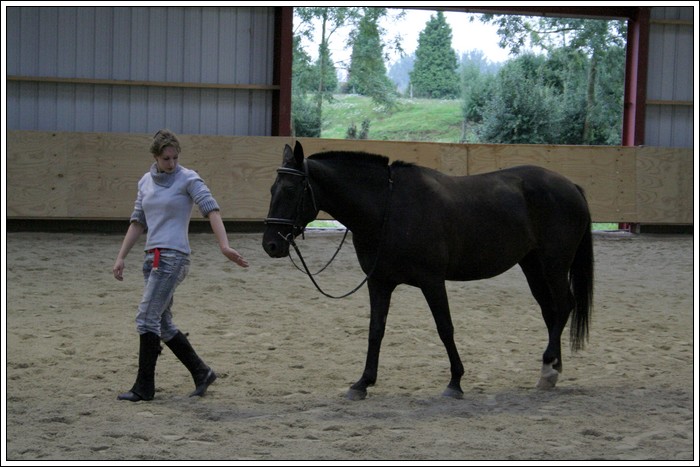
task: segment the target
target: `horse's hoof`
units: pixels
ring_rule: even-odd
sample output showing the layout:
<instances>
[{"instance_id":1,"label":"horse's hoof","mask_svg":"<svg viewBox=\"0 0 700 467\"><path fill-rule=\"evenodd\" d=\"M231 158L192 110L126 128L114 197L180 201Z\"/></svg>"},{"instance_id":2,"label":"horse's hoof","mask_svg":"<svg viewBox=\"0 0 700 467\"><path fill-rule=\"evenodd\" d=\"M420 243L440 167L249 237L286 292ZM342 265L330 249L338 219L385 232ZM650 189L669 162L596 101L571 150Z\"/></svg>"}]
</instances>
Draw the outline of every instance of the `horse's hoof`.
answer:
<instances>
[{"instance_id":1,"label":"horse's hoof","mask_svg":"<svg viewBox=\"0 0 700 467\"><path fill-rule=\"evenodd\" d=\"M140 395L132 391L128 391L127 393L123 393L118 395L117 399L120 400L126 400L134 402L143 401L141 400L148 401L149 401L153 399L153 397L147 398L149 397L143 397Z\"/></svg>"},{"instance_id":2,"label":"horse's hoof","mask_svg":"<svg viewBox=\"0 0 700 467\"><path fill-rule=\"evenodd\" d=\"M536 386L538 389L547 390L555 388L558 378L559 372L553 368L553 365L557 363L557 359L551 364L544 364L542 368L541 378L540 379Z\"/></svg>"},{"instance_id":3,"label":"horse's hoof","mask_svg":"<svg viewBox=\"0 0 700 467\"><path fill-rule=\"evenodd\" d=\"M366 390L362 390L354 389L350 388L346 394L346 398L349 400L357 401L365 399L367 395L367 391Z\"/></svg>"},{"instance_id":4,"label":"horse's hoof","mask_svg":"<svg viewBox=\"0 0 700 467\"><path fill-rule=\"evenodd\" d=\"M556 375L552 378L540 378L536 386L537 389L544 390L550 390L555 388L557 380L557 379Z\"/></svg>"},{"instance_id":5,"label":"horse's hoof","mask_svg":"<svg viewBox=\"0 0 700 467\"><path fill-rule=\"evenodd\" d=\"M448 387L447 387L442 394L442 396L447 397L449 397L455 399L463 399L463 391L456 389Z\"/></svg>"}]
</instances>

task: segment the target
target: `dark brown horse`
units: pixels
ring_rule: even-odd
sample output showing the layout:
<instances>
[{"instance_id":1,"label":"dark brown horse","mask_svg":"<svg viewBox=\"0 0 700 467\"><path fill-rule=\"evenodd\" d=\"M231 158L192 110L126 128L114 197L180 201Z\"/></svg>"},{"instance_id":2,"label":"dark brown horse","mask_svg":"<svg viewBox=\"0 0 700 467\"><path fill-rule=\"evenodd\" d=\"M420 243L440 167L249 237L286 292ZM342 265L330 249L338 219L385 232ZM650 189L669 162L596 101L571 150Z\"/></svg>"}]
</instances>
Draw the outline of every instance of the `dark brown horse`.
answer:
<instances>
[{"instance_id":1,"label":"dark brown horse","mask_svg":"<svg viewBox=\"0 0 700 467\"><path fill-rule=\"evenodd\" d=\"M593 290L593 257L590 212L582 189L557 173L535 166L522 166L479 175L454 177L420 166L399 162L390 165L386 157L354 152L323 152L305 159L301 145L297 142L294 150L288 145L284 148L283 161L271 190L271 201L263 243L264 250L274 259L289 255L290 243L322 209L350 229L360 265L367 275L371 310L368 351L364 372L346 395L351 399L364 399L367 387L376 383L380 348L392 293L400 283L420 288L429 306L450 361L451 378L444 395L461 398L463 393L460 384L464 371L453 337L454 332L445 286L446 280L469 281L496 276L519 264L540 307L547 327L549 340L543 355L542 373L537 387L553 388L562 369L561 336L571 313L570 344L573 351L582 348L588 336Z\"/></svg>"}]
</instances>

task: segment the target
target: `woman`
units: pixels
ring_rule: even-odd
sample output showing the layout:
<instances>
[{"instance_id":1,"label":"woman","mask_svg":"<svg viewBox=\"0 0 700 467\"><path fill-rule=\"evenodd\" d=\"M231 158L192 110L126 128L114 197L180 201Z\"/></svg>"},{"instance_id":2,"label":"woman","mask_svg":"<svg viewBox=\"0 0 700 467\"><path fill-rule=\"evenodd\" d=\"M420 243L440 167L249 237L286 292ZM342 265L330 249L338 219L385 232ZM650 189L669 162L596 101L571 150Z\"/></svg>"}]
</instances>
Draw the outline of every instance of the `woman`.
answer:
<instances>
[{"instance_id":1,"label":"woman","mask_svg":"<svg viewBox=\"0 0 700 467\"><path fill-rule=\"evenodd\" d=\"M242 267L248 267L248 262L234 249L230 247L218 205L207 186L197 173L178 164L180 145L176 135L164 128L155 134L150 150L154 160L149 172L142 177L138 184L138 192L129 226L113 268L114 277L122 282L126 257L143 232L147 232L143 270L145 282L145 288L136 318L136 327L140 336L139 367L136 381L130 391L118 395L118 399L131 401L152 400L155 392L154 374L161 338L191 373L195 384L195 390L189 396L202 396L218 376L194 351L187 338L173 323L171 310L174 291L187 275L190 262L190 249L188 237L188 227L193 204L197 204L202 215L208 218L222 253L230 260Z\"/></svg>"}]
</instances>

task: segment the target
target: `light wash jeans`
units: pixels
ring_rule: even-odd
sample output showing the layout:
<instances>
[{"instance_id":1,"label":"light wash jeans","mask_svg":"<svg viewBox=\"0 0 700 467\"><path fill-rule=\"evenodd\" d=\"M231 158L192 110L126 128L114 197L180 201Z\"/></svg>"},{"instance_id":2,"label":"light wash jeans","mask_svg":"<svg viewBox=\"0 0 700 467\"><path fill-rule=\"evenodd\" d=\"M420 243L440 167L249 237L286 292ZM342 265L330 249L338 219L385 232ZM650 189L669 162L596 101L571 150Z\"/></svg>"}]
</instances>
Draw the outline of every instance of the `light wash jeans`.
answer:
<instances>
[{"instance_id":1,"label":"light wash jeans","mask_svg":"<svg viewBox=\"0 0 700 467\"><path fill-rule=\"evenodd\" d=\"M143 270L145 285L143 296L136 317L136 326L139 334L150 332L160 336L163 341L167 342L177 334L178 330L172 320L172 311L173 297L175 289L185 278L189 270L190 262L189 255L175 250L161 249L158 268L153 268L154 252L149 252L145 254Z\"/></svg>"}]
</instances>

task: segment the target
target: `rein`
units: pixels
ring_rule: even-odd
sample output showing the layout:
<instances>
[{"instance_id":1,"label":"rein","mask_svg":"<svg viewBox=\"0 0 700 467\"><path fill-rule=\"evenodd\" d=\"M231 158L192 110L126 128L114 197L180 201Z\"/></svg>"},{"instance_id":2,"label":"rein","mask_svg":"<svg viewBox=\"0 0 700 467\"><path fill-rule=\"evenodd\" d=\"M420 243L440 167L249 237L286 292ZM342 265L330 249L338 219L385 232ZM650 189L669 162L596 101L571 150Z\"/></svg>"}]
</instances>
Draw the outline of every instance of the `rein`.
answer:
<instances>
[{"instance_id":1,"label":"rein","mask_svg":"<svg viewBox=\"0 0 700 467\"><path fill-rule=\"evenodd\" d=\"M346 239L349 229L346 228L342 239L340 243L335 252L329 261L319 270L315 273L309 275L315 276L323 272L334 260L339 253ZM308 273L308 269L306 272L298 266L294 261L290 254L290 260L297 270ZM289 241L286 239L285 237L285 241Z\"/></svg>"},{"instance_id":2,"label":"rein","mask_svg":"<svg viewBox=\"0 0 700 467\"><path fill-rule=\"evenodd\" d=\"M309 269L295 241L293 232L288 234L285 238L281 233L279 235L294 248L299 258L306 273L319 292L326 297L333 299L340 299L345 298L355 293L365 284L376 269L379 258L380 248L378 247L374 262L372 268L359 285L350 291L342 295L338 296L331 295L324 291L315 280L314 275L317 275L328 267L338 254L347 235L347 228L340 245L331 259L321 270L314 274ZM393 191L393 180L391 170L391 166L388 167L389 194L388 194L379 237L383 237L390 210L391 195ZM306 184L304 189L309 189L316 210L316 201L310 183L308 183L308 168L304 159L304 172L283 167L278 169L278 173L285 173L304 177ZM274 223L292 225L294 229L301 229L302 237L303 238L304 227L299 227L294 220L274 218L267 218L266 223ZM294 262L290 256L290 260L297 269L301 270Z\"/></svg>"},{"instance_id":3,"label":"rein","mask_svg":"<svg viewBox=\"0 0 700 467\"><path fill-rule=\"evenodd\" d=\"M283 237L295 250L303 266L306 273L319 292L325 296L332 299L340 299L348 297L358 291L367 281L376 268L378 255L373 266L372 271L364 278L360 284L350 291L342 295L338 296L330 295L321 288L314 278L314 275L310 271L295 241L286 237Z\"/></svg>"}]
</instances>

